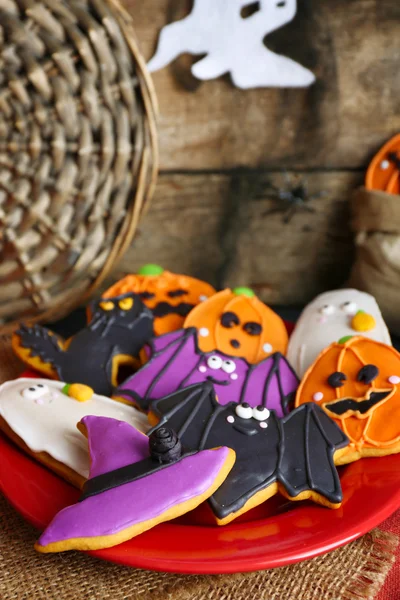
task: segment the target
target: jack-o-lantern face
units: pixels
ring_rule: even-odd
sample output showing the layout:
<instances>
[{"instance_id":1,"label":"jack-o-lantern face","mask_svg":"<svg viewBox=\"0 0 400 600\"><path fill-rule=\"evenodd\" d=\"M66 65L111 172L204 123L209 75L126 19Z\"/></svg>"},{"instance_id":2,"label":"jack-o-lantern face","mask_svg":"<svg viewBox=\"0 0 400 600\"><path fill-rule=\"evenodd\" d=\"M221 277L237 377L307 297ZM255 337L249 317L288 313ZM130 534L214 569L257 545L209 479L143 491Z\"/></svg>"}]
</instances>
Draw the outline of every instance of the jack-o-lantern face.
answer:
<instances>
[{"instance_id":1,"label":"jack-o-lantern face","mask_svg":"<svg viewBox=\"0 0 400 600\"><path fill-rule=\"evenodd\" d=\"M365 456L388 454L400 450L400 355L394 348L370 339L358 336L345 339L340 343L333 343L321 353L306 373L298 389L295 406L308 402L319 403L330 417L334 419L350 439L351 443L347 452L349 459L342 459L343 463Z\"/></svg>"},{"instance_id":2,"label":"jack-o-lantern face","mask_svg":"<svg viewBox=\"0 0 400 600\"><path fill-rule=\"evenodd\" d=\"M200 349L204 352L216 350L232 356L239 356L251 363L257 363L276 351L285 354L288 341L288 336L286 328L281 318L257 298L252 290L245 288L237 288L232 291L228 289L218 293L208 300L195 308L185 320L184 327L196 327L198 331L198 341Z\"/></svg>"},{"instance_id":3,"label":"jack-o-lantern face","mask_svg":"<svg viewBox=\"0 0 400 600\"><path fill-rule=\"evenodd\" d=\"M164 270L157 265L144 265L137 274L128 275L116 283L103 294L103 298L109 298L129 292L134 292L138 294L144 303L154 314L154 330L156 335L161 335L181 328L187 315L198 304L206 300L215 293L215 289L207 283L189 276L175 274Z\"/></svg>"}]
</instances>

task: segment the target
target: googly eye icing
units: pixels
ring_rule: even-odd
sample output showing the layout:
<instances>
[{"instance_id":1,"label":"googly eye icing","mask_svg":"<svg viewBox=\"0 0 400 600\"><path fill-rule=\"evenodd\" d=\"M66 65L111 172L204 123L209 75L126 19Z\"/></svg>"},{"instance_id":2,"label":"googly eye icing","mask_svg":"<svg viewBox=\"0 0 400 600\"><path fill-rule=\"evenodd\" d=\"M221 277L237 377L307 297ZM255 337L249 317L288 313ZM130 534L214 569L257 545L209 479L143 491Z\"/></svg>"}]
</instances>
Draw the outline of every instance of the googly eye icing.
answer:
<instances>
[{"instance_id":1,"label":"googly eye icing","mask_svg":"<svg viewBox=\"0 0 400 600\"><path fill-rule=\"evenodd\" d=\"M351 314L352 315L356 313L357 311L357 306L356 302L352 301L350 301L343 303L341 306L341 310L347 314Z\"/></svg>"},{"instance_id":2,"label":"googly eye icing","mask_svg":"<svg viewBox=\"0 0 400 600\"><path fill-rule=\"evenodd\" d=\"M43 384L36 384L29 387L23 389L21 393L24 399L34 400L39 398L49 392L49 389L47 385Z\"/></svg>"},{"instance_id":3,"label":"googly eye icing","mask_svg":"<svg viewBox=\"0 0 400 600\"><path fill-rule=\"evenodd\" d=\"M241 418L244 419L251 419L253 415L253 410L252 408L249 404L245 403L241 403L243 404L238 404L235 409L236 415Z\"/></svg>"},{"instance_id":4,"label":"googly eye icing","mask_svg":"<svg viewBox=\"0 0 400 600\"><path fill-rule=\"evenodd\" d=\"M252 409L252 414L253 418L259 421L264 421L269 418L270 414L270 412L267 408L260 405Z\"/></svg>"},{"instance_id":5,"label":"googly eye icing","mask_svg":"<svg viewBox=\"0 0 400 600\"><path fill-rule=\"evenodd\" d=\"M335 312L335 308L334 305L328 304L323 306L319 309L319 312L324 315L331 315Z\"/></svg>"},{"instance_id":6,"label":"googly eye icing","mask_svg":"<svg viewBox=\"0 0 400 600\"><path fill-rule=\"evenodd\" d=\"M224 360L222 363L222 370L227 373L229 374L233 373L236 369L236 365L234 361L232 360Z\"/></svg>"},{"instance_id":7,"label":"googly eye icing","mask_svg":"<svg viewBox=\"0 0 400 600\"><path fill-rule=\"evenodd\" d=\"M212 355L208 358L207 363L208 367L212 369L217 370L221 368L223 362L221 358L219 356L215 355Z\"/></svg>"}]
</instances>

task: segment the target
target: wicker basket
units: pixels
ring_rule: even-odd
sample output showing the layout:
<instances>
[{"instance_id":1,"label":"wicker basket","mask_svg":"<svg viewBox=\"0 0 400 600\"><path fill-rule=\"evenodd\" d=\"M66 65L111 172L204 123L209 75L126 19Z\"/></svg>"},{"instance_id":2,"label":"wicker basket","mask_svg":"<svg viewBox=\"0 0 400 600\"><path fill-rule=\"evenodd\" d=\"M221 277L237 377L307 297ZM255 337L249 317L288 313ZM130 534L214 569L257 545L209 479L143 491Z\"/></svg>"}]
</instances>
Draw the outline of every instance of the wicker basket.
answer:
<instances>
[{"instance_id":1,"label":"wicker basket","mask_svg":"<svg viewBox=\"0 0 400 600\"><path fill-rule=\"evenodd\" d=\"M0 0L0 325L10 330L14 319L51 320L62 316L89 297L130 243L140 216L155 184L157 160L154 93L141 56L138 50L130 17L115 0Z\"/></svg>"}]
</instances>

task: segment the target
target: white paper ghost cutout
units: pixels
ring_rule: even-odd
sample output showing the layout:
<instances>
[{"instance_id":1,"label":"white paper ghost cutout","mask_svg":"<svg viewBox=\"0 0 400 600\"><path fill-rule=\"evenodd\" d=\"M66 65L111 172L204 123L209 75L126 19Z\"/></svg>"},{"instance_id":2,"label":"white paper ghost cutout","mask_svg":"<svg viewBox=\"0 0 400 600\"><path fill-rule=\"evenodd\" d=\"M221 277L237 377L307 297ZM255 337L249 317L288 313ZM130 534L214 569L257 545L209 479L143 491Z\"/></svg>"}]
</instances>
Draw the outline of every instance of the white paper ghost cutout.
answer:
<instances>
[{"instance_id":1,"label":"white paper ghost cutout","mask_svg":"<svg viewBox=\"0 0 400 600\"><path fill-rule=\"evenodd\" d=\"M229 72L235 86L243 89L263 87L307 87L316 80L313 73L291 59L268 50L262 42L266 35L290 22L296 14L297 0L259 0L259 10L246 18L241 17L241 9L256 3L246 0L194 0L192 12L182 20L167 25L161 30L156 53L147 65L151 73L164 67L183 53L207 55L192 66L192 75L201 80L210 80Z\"/></svg>"}]
</instances>

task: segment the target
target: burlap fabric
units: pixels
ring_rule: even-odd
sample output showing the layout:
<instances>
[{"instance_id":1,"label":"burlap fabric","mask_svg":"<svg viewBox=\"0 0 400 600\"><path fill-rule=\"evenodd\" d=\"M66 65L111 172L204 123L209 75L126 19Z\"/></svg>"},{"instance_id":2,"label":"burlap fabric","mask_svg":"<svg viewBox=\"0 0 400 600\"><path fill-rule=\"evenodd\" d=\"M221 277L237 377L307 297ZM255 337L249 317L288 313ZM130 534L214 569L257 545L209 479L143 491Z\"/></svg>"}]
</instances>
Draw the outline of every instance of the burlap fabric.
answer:
<instances>
[{"instance_id":1,"label":"burlap fabric","mask_svg":"<svg viewBox=\"0 0 400 600\"><path fill-rule=\"evenodd\" d=\"M38 533L18 515L0 495L0 600L148 600L250 600L352 600L373 599L382 585L393 563L394 553L399 541L396 536L377 529L352 543L327 555L299 564L279 569L254 573L219 576L186 576L138 570L107 563L77 552L42 556L32 548ZM12 355L8 338L0 338L0 381L17 376L23 365Z\"/></svg>"},{"instance_id":2,"label":"burlap fabric","mask_svg":"<svg viewBox=\"0 0 400 600\"><path fill-rule=\"evenodd\" d=\"M377 300L390 330L399 335L400 331L400 312L399 308L400 298L400 196L384 192L359 188L354 194L351 201L352 217L352 227L355 233L355 240L357 249L356 260L349 281L349 285L371 293Z\"/></svg>"}]
</instances>

